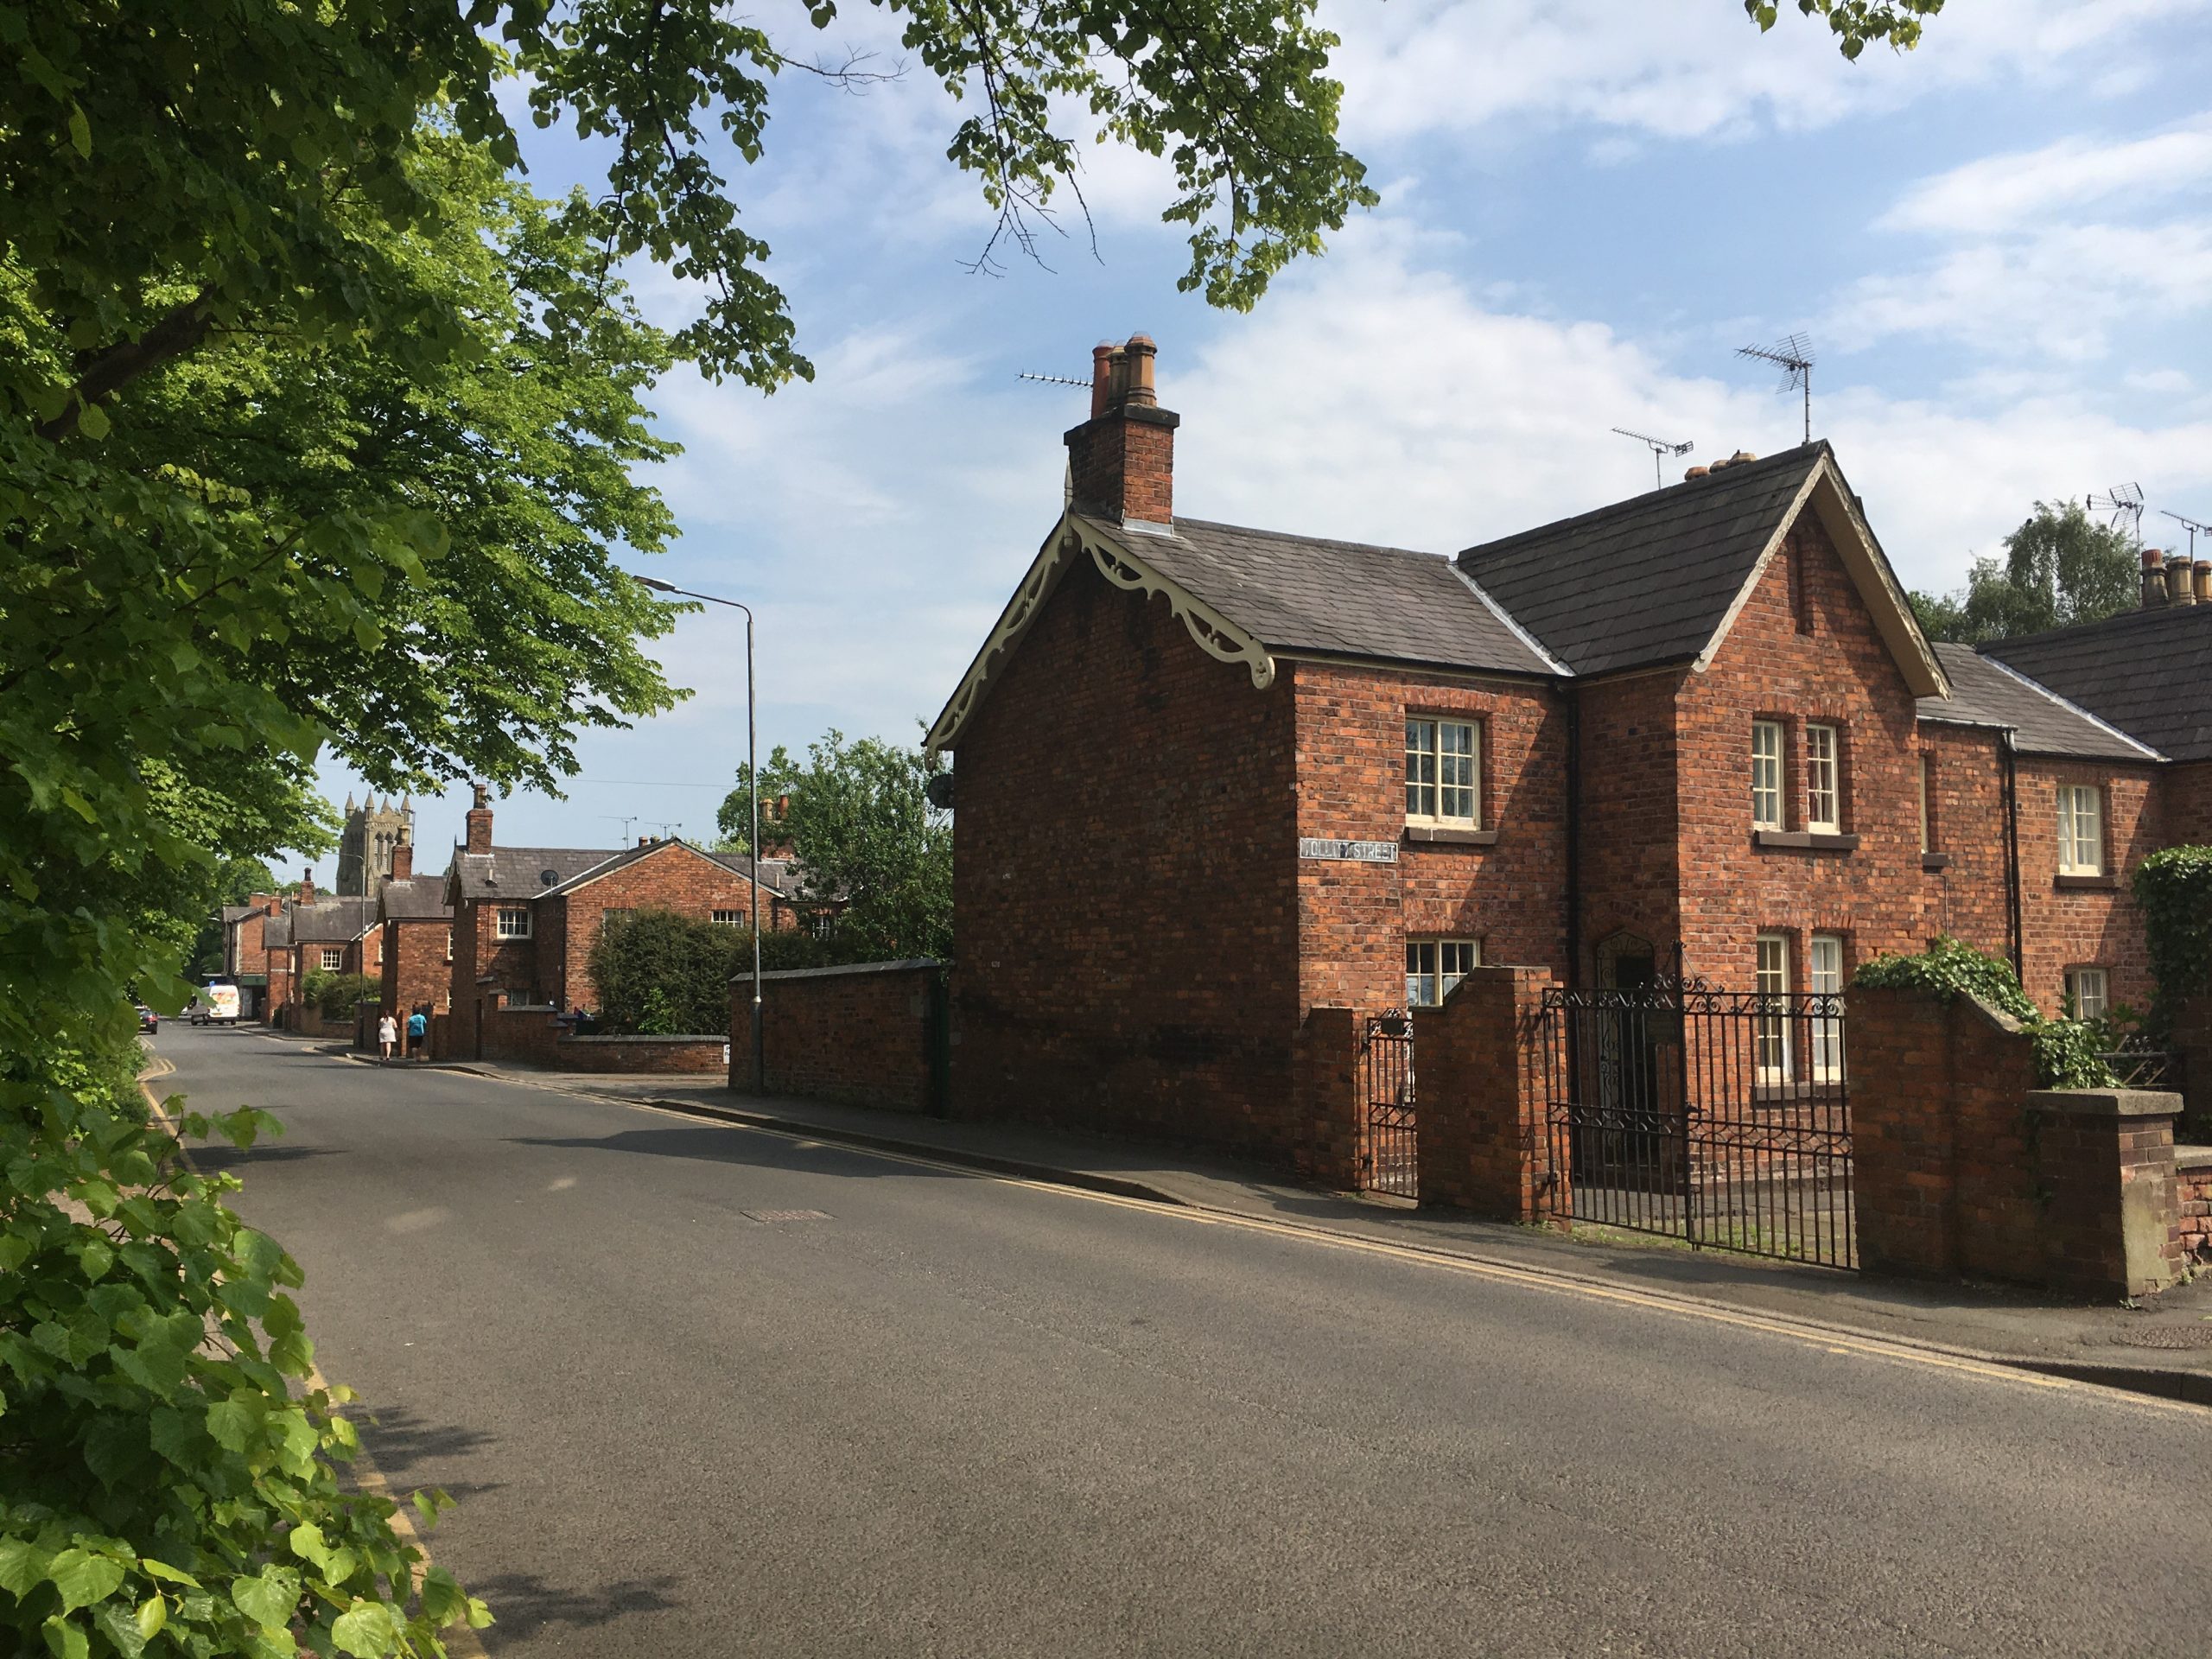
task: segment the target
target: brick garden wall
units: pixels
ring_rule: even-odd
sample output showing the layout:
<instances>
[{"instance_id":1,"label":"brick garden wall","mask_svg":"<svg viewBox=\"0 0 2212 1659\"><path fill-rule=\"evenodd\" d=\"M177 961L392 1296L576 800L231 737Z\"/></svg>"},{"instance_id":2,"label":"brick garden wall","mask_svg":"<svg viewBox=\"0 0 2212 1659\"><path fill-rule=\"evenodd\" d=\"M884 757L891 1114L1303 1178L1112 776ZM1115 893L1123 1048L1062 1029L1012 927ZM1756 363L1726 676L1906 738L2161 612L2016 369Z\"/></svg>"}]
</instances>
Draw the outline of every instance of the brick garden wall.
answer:
<instances>
[{"instance_id":1,"label":"brick garden wall","mask_svg":"<svg viewBox=\"0 0 2212 1659\"><path fill-rule=\"evenodd\" d=\"M480 1056L464 1052L455 1058L474 1058L551 1068L558 1064L556 1051L560 1033L553 1020L556 1010L549 1005L524 1004L485 1009Z\"/></svg>"},{"instance_id":2,"label":"brick garden wall","mask_svg":"<svg viewBox=\"0 0 2212 1659\"><path fill-rule=\"evenodd\" d=\"M2212 1266L2212 1147L2194 1146L2177 1151L2176 1175L2179 1220L2177 1243L2187 1257L2202 1266Z\"/></svg>"},{"instance_id":3,"label":"brick garden wall","mask_svg":"<svg viewBox=\"0 0 2212 1659\"><path fill-rule=\"evenodd\" d=\"M1291 1103L1290 1049L1300 1022L1292 691L1285 671L1262 693L1243 669L1207 657L1171 615L1168 602L1113 588L1086 556L1077 557L960 735L955 834L957 975L952 1109L963 1116L1025 1118L1240 1149L1288 1163L1300 1135Z\"/></svg>"},{"instance_id":4,"label":"brick garden wall","mask_svg":"<svg viewBox=\"0 0 2212 1659\"><path fill-rule=\"evenodd\" d=\"M762 975L763 1033L766 1093L916 1112L938 1109L931 1020L946 972L944 965L927 958L910 961L773 972ZM749 974L731 982L728 1078L733 1090L753 1093L752 982Z\"/></svg>"},{"instance_id":5,"label":"brick garden wall","mask_svg":"<svg viewBox=\"0 0 2212 1659\"><path fill-rule=\"evenodd\" d=\"M1396 864L1296 860L1301 1006L1341 1006L1370 1012L1405 1003L1404 944L1408 936L1479 939L1484 963L1563 964L1566 921L1560 874L1565 861L1565 709L1556 694L1523 685L1297 661L1286 666L1293 684L1296 728L1297 836L1398 842ZM1407 838L1402 723L1410 715L1473 720L1481 730L1480 820L1495 845L1421 842ZM1270 857L1294 856L1294 848L1273 848Z\"/></svg>"},{"instance_id":6,"label":"brick garden wall","mask_svg":"<svg viewBox=\"0 0 2212 1659\"><path fill-rule=\"evenodd\" d=\"M720 1075L725 1071L728 1039L720 1034L658 1036L619 1035L560 1036L553 1046L552 1065L561 1071L612 1074Z\"/></svg>"}]
</instances>

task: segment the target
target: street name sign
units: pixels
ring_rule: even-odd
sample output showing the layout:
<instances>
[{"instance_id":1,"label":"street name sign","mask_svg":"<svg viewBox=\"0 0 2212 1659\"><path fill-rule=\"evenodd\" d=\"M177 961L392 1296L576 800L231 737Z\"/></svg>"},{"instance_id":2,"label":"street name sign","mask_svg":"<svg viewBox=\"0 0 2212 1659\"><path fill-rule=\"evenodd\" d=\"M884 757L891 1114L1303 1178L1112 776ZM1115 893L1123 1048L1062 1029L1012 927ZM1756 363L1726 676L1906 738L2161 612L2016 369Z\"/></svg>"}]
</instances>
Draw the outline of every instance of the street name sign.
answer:
<instances>
[{"instance_id":1,"label":"street name sign","mask_svg":"<svg viewBox=\"0 0 2212 1659\"><path fill-rule=\"evenodd\" d=\"M1398 844L1394 841L1370 841L1304 837L1299 841L1299 856L1302 859L1377 863L1395 863L1398 860Z\"/></svg>"}]
</instances>

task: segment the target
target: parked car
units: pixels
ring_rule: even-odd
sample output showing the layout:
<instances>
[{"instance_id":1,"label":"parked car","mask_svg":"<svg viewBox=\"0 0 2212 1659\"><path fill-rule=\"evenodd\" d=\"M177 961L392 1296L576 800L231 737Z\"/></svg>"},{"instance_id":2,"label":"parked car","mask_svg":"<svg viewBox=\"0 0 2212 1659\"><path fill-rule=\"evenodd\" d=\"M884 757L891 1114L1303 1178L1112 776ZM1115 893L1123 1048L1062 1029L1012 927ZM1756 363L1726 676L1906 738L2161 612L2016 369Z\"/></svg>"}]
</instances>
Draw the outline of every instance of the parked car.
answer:
<instances>
[{"instance_id":1,"label":"parked car","mask_svg":"<svg viewBox=\"0 0 2212 1659\"><path fill-rule=\"evenodd\" d=\"M159 1026L159 1015L147 1005L141 1003L137 1005L139 1020L139 1029L143 1033L157 1033Z\"/></svg>"}]
</instances>

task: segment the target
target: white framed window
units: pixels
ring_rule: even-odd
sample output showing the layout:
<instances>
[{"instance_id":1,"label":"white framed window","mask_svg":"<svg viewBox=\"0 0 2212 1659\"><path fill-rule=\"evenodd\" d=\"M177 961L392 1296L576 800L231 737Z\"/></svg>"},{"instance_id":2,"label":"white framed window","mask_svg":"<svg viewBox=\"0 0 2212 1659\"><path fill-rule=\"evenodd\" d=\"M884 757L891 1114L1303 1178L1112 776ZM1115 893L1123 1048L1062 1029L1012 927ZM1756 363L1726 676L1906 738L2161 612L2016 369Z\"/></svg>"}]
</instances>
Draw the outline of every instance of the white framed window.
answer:
<instances>
[{"instance_id":1,"label":"white framed window","mask_svg":"<svg viewBox=\"0 0 2212 1659\"><path fill-rule=\"evenodd\" d=\"M2097 786L2060 785L2056 791L2059 873L2063 874L2096 875L2102 874L2101 791Z\"/></svg>"},{"instance_id":2,"label":"white framed window","mask_svg":"<svg viewBox=\"0 0 2212 1659\"><path fill-rule=\"evenodd\" d=\"M344 952L341 947L323 947L320 952L320 967L326 971L337 971L342 968Z\"/></svg>"},{"instance_id":3,"label":"white framed window","mask_svg":"<svg viewBox=\"0 0 2212 1659\"><path fill-rule=\"evenodd\" d=\"M2064 989L2073 1016L2081 1020L2101 1019L2108 1009L2107 973L2104 968L2094 966L2079 966L2068 969L2064 975Z\"/></svg>"},{"instance_id":4,"label":"white framed window","mask_svg":"<svg viewBox=\"0 0 2212 1659\"><path fill-rule=\"evenodd\" d=\"M1406 812L1408 821L1479 827L1479 731L1473 722L1408 717L1405 720Z\"/></svg>"},{"instance_id":5,"label":"white framed window","mask_svg":"<svg viewBox=\"0 0 2212 1659\"><path fill-rule=\"evenodd\" d=\"M1844 1073L1843 1026L1840 1012L1831 1005L1817 1005L1809 1016L1812 1075L1815 1081L1837 1081ZM1815 933L1808 940L1808 990L1818 996L1840 997L1843 991L1843 942L1840 935Z\"/></svg>"},{"instance_id":6,"label":"white framed window","mask_svg":"<svg viewBox=\"0 0 2212 1659\"><path fill-rule=\"evenodd\" d=\"M1808 806L1807 828L1812 830L1833 833L1840 831L1839 747L1837 728L1826 723L1809 723L1806 726Z\"/></svg>"},{"instance_id":7,"label":"white framed window","mask_svg":"<svg viewBox=\"0 0 2212 1659\"><path fill-rule=\"evenodd\" d=\"M716 925L741 926L747 923L747 912L741 909L716 908L710 911L710 923Z\"/></svg>"},{"instance_id":8,"label":"white framed window","mask_svg":"<svg viewBox=\"0 0 2212 1659\"><path fill-rule=\"evenodd\" d=\"M453 929L449 926L445 932L444 957L449 963L453 959Z\"/></svg>"},{"instance_id":9,"label":"white framed window","mask_svg":"<svg viewBox=\"0 0 2212 1659\"><path fill-rule=\"evenodd\" d=\"M1786 1001L1790 988L1789 942L1784 935L1761 933L1756 938L1755 988L1762 1001L1753 1020L1754 1076L1760 1085L1789 1083L1793 1075L1791 1041Z\"/></svg>"},{"instance_id":10,"label":"white framed window","mask_svg":"<svg viewBox=\"0 0 2212 1659\"><path fill-rule=\"evenodd\" d=\"M1779 721L1757 721L1752 725L1751 770L1751 799L1753 828L1778 830L1783 828L1783 728Z\"/></svg>"},{"instance_id":11,"label":"white framed window","mask_svg":"<svg viewBox=\"0 0 2212 1659\"><path fill-rule=\"evenodd\" d=\"M501 939L525 939L531 937L531 919L530 908L525 906L502 906L497 907L495 919L495 938Z\"/></svg>"},{"instance_id":12,"label":"white framed window","mask_svg":"<svg viewBox=\"0 0 2212 1659\"><path fill-rule=\"evenodd\" d=\"M1480 965L1480 942L1475 939L1408 939L1406 947L1407 1007L1438 1007L1470 970Z\"/></svg>"},{"instance_id":13,"label":"white framed window","mask_svg":"<svg viewBox=\"0 0 2212 1659\"><path fill-rule=\"evenodd\" d=\"M635 913L634 907L608 907L601 912L600 920L600 930L603 934L618 922Z\"/></svg>"}]
</instances>

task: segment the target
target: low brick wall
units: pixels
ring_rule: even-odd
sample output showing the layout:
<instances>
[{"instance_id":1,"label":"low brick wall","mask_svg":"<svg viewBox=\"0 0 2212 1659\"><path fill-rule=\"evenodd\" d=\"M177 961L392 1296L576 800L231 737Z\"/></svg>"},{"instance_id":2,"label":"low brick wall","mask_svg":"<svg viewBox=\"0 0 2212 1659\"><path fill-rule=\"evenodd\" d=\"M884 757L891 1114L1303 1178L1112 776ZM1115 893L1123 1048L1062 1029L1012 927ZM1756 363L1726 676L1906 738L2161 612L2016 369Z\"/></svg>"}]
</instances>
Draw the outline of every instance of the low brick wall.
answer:
<instances>
[{"instance_id":1,"label":"low brick wall","mask_svg":"<svg viewBox=\"0 0 2212 1659\"><path fill-rule=\"evenodd\" d=\"M1548 969L1500 965L1477 969L1464 978L1439 1007L1414 1010L1419 1096L1419 1193L1421 1203L1462 1208L1489 1218L1530 1224L1547 1214L1563 1229L1571 1206L1551 1167L1543 1085L1546 1032L1541 1015L1543 994L1554 982Z\"/></svg>"},{"instance_id":2,"label":"low brick wall","mask_svg":"<svg viewBox=\"0 0 2212 1659\"><path fill-rule=\"evenodd\" d=\"M766 973L761 977L766 1093L917 1112L944 1111L946 1028L946 965L931 958ZM733 1090L753 1094L752 977L746 974L730 982L729 1081Z\"/></svg>"},{"instance_id":3,"label":"low brick wall","mask_svg":"<svg viewBox=\"0 0 2212 1659\"><path fill-rule=\"evenodd\" d=\"M722 1073L734 1057L728 1037L716 1033L683 1035L594 1035L559 1037L554 1045L553 1065L560 1070L595 1073L710 1075Z\"/></svg>"},{"instance_id":4,"label":"low brick wall","mask_svg":"<svg viewBox=\"0 0 2212 1659\"><path fill-rule=\"evenodd\" d=\"M480 1054L462 1053L453 1057L464 1061L473 1058L550 1067L556 1065L556 1047L561 1030L554 1022L559 1010L549 1005L517 1005L484 1009L480 1027Z\"/></svg>"},{"instance_id":5,"label":"low brick wall","mask_svg":"<svg viewBox=\"0 0 2212 1659\"><path fill-rule=\"evenodd\" d=\"M2178 1244L2185 1258L2212 1267L2212 1146L2193 1145L2175 1148Z\"/></svg>"},{"instance_id":6,"label":"low brick wall","mask_svg":"<svg viewBox=\"0 0 2212 1659\"><path fill-rule=\"evenodd\" d=\"M2031 1043L2013 1020L1963 995L1948 999L1900 989L1853 989L1849 994L1855 1203L1860 1265L1875 1271L1992 1277L2099 1296L2142 1294L2172 1283L2181 1270L2180 1217L2171 1125L2181 1102L2171 1094L2120 1090L2037 1090Z\"/></svg>"}]
</instances>

